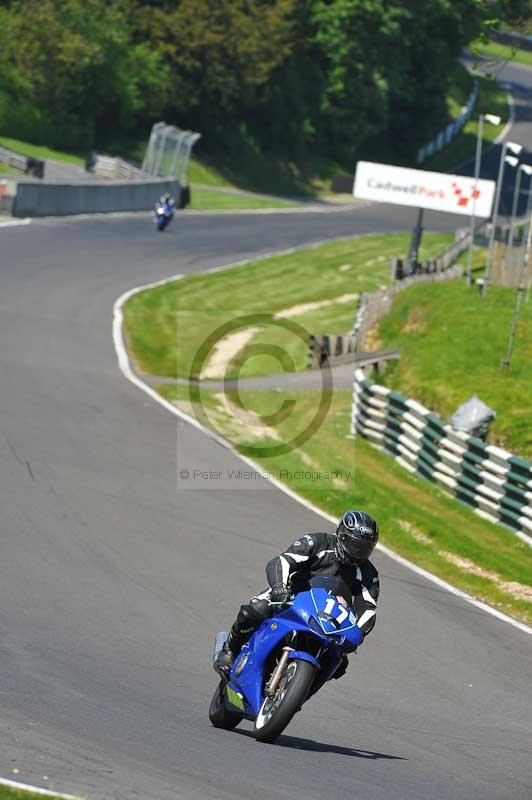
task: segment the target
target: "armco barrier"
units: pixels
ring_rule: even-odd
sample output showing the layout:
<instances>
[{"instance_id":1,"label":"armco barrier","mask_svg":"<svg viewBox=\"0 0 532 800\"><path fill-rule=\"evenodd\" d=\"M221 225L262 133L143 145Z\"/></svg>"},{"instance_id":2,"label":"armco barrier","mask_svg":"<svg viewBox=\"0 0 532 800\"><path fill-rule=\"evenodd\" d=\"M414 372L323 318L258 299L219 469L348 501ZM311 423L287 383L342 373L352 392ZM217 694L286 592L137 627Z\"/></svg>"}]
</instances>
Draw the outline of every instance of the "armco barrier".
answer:
<instances>
[{"instance_id":1,"label":"armco barrier","mask_svg":"<svg viewBox=\"0 0 532 800\"><path fill-rule=\"evenodd\" d=\"M442 131L429 143L418 150L416 159L417 164L421 164L427 158L439 151L455 137L469 119L471 115L477 99L478 91L478 83L475 79L472 91L468 99L467 105L461 108L459 116Z\"/></svg>"},{"instance_id":2,"label":"armco barrier","mask_svg":"<svg viewBox=\"0 0 532 800\"><path fill-rule=\"evenodd\" d=\"M13 216L32 217L127 211L140 211L152 209L156 200L165 192L170 192L174 197L178 207L180 198L180 183L175 180L158 180L136 182L132 181L100 184L66 184L19 182L13 204Z\"/></svg>"},{"instance_id":3,"label":"armco barrier","mask_svg":"<svg viewBox=\"0 0 532 800\"><path fill-rule=\"evenodd\" d=\"M90 171L97 175L111 179L115 178L134 179L142 179L146 177L141 169L120 158L116 157L107 156L100 154L94 154L93 158L91 161L91 167Z\"/></svg>"},{"instance_id":4,"label":"armco barrier","mask_svg":"<svg viewBox=\"0 0 532 800\"><path fill-rule=\"evenodd\" d=\"M27 158L6 148L0 146L0 163L9 167L13 167L21 171L25 171L27 164Z\"/></svg>"},{"instance_id":5,"label":"armco barrier","mask_svg":"<svg viewBox=\"0 0 532 800\"><path fill-rule=\"evenodd\" d=\"M404 397L397 392L369 380L360 368L355 371L351 426L352 433L361 435L392 455L404 468L435 483L479 514L493 522L500 523L532 541L532 464L506 451L456 430L416 401Z\"/></svg>"}]
</instances>

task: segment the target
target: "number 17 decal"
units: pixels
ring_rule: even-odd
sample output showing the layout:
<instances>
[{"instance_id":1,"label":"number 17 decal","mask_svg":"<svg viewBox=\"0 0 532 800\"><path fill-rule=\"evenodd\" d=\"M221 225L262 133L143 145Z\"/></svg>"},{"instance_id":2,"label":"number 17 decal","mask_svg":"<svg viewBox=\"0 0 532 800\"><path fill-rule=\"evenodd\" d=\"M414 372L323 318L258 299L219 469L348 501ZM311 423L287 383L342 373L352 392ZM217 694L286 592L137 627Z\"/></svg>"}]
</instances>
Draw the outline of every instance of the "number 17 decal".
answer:
<instances>
[{"instance_id":1,"label":"number 17 decal","mask_svg":"<svg viewBox=\"0 0 532 800\"><path fill-rule=\"evenodd\" d=\"M339 624L341 624L346 620L349 615L349 609L342 606L338 606L335 599L331 597L327 599L324 610L327 614L331 615L335 607L340 608L340 612L334 617Z\"/></svg>"}]
</instances>

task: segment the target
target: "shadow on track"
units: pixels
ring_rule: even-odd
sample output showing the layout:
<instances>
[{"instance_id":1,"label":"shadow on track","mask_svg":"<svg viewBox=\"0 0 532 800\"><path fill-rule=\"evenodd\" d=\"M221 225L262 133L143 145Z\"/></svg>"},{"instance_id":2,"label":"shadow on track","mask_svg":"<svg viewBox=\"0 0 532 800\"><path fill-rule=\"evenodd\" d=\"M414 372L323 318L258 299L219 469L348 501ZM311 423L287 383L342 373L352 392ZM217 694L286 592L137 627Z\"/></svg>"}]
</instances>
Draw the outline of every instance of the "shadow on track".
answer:
<instances>
[{"instance_id":1,"label":"shadow on track","mask_svg":"<svg viewBox=\"0 0 532 800\"><path fill-rule=\"evenodd\" d=\"M281 735L278 740L274 743L277 746L313 752L332 753L346 756L371 760L409 760L403 757L366 750L327 744L304 738L284 735ZM235 729L234 733L236 733L250 738L254 738L252 731L241 729Z\"/></svg>"}]
</instances>

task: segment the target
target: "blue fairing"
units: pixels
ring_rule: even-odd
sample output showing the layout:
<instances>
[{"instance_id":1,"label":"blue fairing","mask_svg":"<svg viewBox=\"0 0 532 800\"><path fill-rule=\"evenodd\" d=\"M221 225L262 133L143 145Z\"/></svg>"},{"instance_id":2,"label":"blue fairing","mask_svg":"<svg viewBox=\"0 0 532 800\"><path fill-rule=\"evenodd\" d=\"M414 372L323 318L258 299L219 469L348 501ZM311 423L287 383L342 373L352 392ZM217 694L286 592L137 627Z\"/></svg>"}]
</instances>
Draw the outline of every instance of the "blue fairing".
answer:
<instances>
[{"instance_id":1,"label":"blue fairing","mask_svg":"<svg viewBox=\"0 0 532 800\"><path fill-rule=\"evenodd\" d=\"M301 660L306 661L310 663L318 669L321 667L319 663L314 656L303 651L299 650L293 650L289 656L289 660Z\"/></svg>"},{"instance_id":2,"label":"blue fairing","mask_svg":"<svg viewBox=\"0 0 532 800\"><path fill-rule=\"evenodd\" d=\"M295 631L300 631L318 640L323 654L319 663L312 654L296 650L290 654L290 660L299 659L308 661L317 667L317 677L311 693L315 692L334 674L345 650L354 650L363 640L363 633L356 625L356 619L351 611L338 604L335 597L322 588L298 594L290 607L264 622L242 649L231 671L230 686L244 696L245 715L255 718L264 700L263 690L265 662L280 642Z\"/></svg>"}]
</instances>

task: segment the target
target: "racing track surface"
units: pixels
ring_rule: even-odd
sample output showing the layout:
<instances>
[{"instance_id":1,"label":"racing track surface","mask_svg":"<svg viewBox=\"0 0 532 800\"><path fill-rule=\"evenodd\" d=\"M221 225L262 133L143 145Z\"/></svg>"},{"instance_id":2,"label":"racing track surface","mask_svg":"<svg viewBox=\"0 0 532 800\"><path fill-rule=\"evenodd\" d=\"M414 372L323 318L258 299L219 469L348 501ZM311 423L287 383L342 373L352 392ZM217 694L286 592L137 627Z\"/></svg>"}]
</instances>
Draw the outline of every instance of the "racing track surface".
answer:
<instances>
[{"instance_id":1,"label":"racing track surface","mask_svg":"<svg viewBox=\"0 0 532 800\"><path fill-rule=\"evenodd\" d=\"M208 723L207 706L215 684L211 655L214 631L230 624L240 602L263 585L265 561L302 531L328 525L268 483L256 489L200 492L176 491L176 423L184 453L212 470L242 465L238 458L165 411L121 377L111 339L112 306L118 296L134 286L179 272L195 272L257 253L336 236L411 226L414 213L374 206L351 211L317 214L180 217L162 237L144 219L45 222L0 231L0 774L26 782L101 799L198 800L361 797L367 800L523 800L530 797L532 724L531 637L446 592L379 553L376 558L384 585L377 627L343 680L333 683L303 709L276 746L260 746L249 736L247 723L236 733L217 732ZM457 221L445 216L443 224L453 227ZM438 222L428 214L427 228Z\"/></svg>"}]
</instances>

